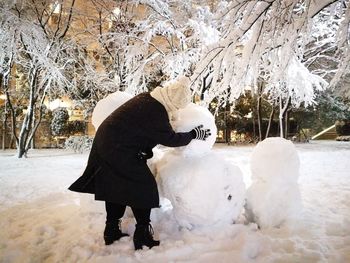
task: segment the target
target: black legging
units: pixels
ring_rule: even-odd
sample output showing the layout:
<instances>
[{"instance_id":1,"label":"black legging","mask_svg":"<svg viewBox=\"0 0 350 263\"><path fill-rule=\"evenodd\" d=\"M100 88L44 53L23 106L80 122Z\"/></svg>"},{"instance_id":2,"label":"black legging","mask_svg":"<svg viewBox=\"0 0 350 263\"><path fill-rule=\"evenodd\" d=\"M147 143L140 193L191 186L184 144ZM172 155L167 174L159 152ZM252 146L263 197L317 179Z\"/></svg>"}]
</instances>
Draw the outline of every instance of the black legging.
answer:
<instances>
[{"instance_id":1,"label":"black legging","mask_svg":"<svg viewBox=\"0 0 350 263\"><path fill-rule=\"evenodd\" d=\"M127 206L109 202L106 201L105 204L107 215L106 223L107 222L108 223L115 222L121 218L122 218L125 212L126 207ZM150 220L151 209L143 209L135 208L131 207L133 213L136 220L137 224L144 225L149 224Z\"/></svg>"}]
</instances>

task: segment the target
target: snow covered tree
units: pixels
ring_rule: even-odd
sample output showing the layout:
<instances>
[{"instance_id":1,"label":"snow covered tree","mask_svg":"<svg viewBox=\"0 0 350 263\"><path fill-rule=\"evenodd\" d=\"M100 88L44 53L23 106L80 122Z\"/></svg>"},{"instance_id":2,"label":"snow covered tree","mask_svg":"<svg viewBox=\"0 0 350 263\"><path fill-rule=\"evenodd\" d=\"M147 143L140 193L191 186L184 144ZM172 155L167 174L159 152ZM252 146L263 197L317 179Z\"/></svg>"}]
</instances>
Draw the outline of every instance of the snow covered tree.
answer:
<instances>
[{"instance_id":1,"label":"snow covered tree","mask_svg":"<svg viewBox=\"0 0 350 263\"><path fill-rule=\"evenodd\" d=\"M209 72L211 80L211 86L207 91L204 97L204 103L207 104L215 98L222 103L233 101L247 88L257 93L259 83L264 82L264 89L260 92L268 95L272 103L279 106L279 117L281 128L281 136L284 136L282 126L283 116L289 106L299 107L302 103L306 106L314 102L315 95L314 91L323 89L328 85L322 78L309 72L302 62L305 51L305 47L309 40L311 32L310 27L315 16L331 4L338 2L344 5L343 11L338 14L342 19L342 24L339 28L337 35L343 54L348 54L348 44L344 39L348 32L344 30L349 23L346 15L349 9L348 1L325 0L316 2L312 1L286 1L270 0L268 1L240 1L220 2L225 8L215 12L216 19L221 22L220 38L218 42L206 48L204 55L196 67L193 78L195 91L201 94L203 89L202 80ZM338 75L342 75L348 69L344 66L339 68ZM346 55L342 61L342 65L348 65L347 61Z\"/></svg>"},{"instance_id":2,"label":"snow covered tree","mask_svg":"<svg viewBox=\"0 0 350 263\"><path fill-rule=\"evenodd\" d=\"M84 23L83 27L85 34L79 34L79 45L88 54L96 60L85 66L83 70L76 73L80 76L75 86L81 88L80 92L93 101L97 101L115 90L124 90L132 94L137 94L151 89L165 80L174 78L180 74L188 73L198 60L202 44L204 40L209 43L215 41L205 32L217 30L208 22L204 23L196 20L207 20L208 7L195 7L191 0L189 3L160 1L156 2L150 1L138 1L90 0L85 2L89 9L91 18L95 23ZM79 48L80 57L85 56Z\"/></svg>"},{"instance_id":3,"label":"snow covered tree","mask_svg":"<svg viewBox=\"0 0 350 263\"><path fill-rule=\"evenodd\" d=\"M204 46L217 41L218 32L214 18L209 8L204 1L201 6L195 1L184 2L180 1L117 1L107 0L99 1L91 0L98 18L97 23L88 27L90 41L99 43L99 48L94 49L94 56L99 59L101 72L105 72L112 84L110 91L121 90L134 94L149 90L158 85L164 80L172 79L181 74L186 74L190 75L199 58ZM95 40L90 37L95 36Z\"/></svg>"},{"instance_id":4,"label":"snow covered tree","mask_svg":"<svg viewBox=\"0 0 350 263\"><path fill-rule=\"evenodd\" d=\"M181 45L169 46L172 52L168 53L164 52L157 55L157 62L170 78L185 73L192 75L194 93L198 94L203 104L207 106L215 98L219 106L235 101L246 89L252 90L254 97L257 101L257 108L256 112L258 121L260 138L264 137L261 131L260 103L262 97L267 97L273 108L279 108L280 136L286 136L286 129L285 120L290 109L315 104L315 92L325 89L328 85L327 80L333 85L348 71L346 65L348 51L347 30L349 23L347 16L349 8L349 1L345 0L299 1L288 0L248 1L193 1L180 2L174 1L131 1L137 4L141 4L151 9L151 13L157 20L145 20L143 24L152 26L153 31L142 30L147 34L155 37L152 32L157 32L160 36L165 36L169 44L176 38ZM321 38L315 38L315 30L319 25L319 15L330 8L334 11L330 12L337 21L337 27L333 30L334 42L339 50L338 71L332 80L324 79L315 72L310 72L305 61L305 56L312 40L317 46L321 46ZM135 80L140 79L131 73L129 77ZM311 58L317 55L311 53ZM184 61L191 61L187 65ZM182 13L179 19L180 9Z\"/></svg>"},{"instance_id":5,"label":"snow covered tree","mask_svg":"<svg viewBox=\"0 0 350 263\"><path fill-rule=\"evenodd\" d=\"M296 119L299 125L299 130L304 129L310 129L312 134L316 134L329 127L334 124L337 120L343 120L350 119L350 103L348 98L340 97L335 95L331 89L326 90L321 92L317 92L316 100L317 104L309 106L309 107L292 110L291 114L294 119Z\"/></svg>"},{"instance_id":6,"label":"snow covered tree","mask_svg":"<svg viewBox=\"0 0 350 263\"><path fill-rule=\"evenodd\" d=\"M320 76L330 83L330 86L335 89L336 94L349 97L350 93L346 87L350 80L350 69L346 68L349 63L348 59L350 34L349 29L347 29L349 22L349 1L336 1L335 3L324 9L315 16L313 17L310 29L311 32L309 42L305 47L305 51L303 61L305 65L312 73ZM337 71L339 67L341 70Z\"/></svg>"},{"instance_id":7,"label":"snow covered tree","mask_svg":"<svg viewBox=\"0 0 350 263\"><path fill-rule=\"evenodd\" d=\"M84 56L84 50L71 35L80 33L72 30L73 23L77 24L79 20L78 12L74 8L75 0L69 1L32 1L9 2L1 2L0 28L1 32L0 73L3 81L1 87L3 92L6 96L7 105L11 114L12 124L12 131L15 138L19 158L26 155L36 131L41 121L45 100L49 97L53 98L66 94L74 94L78 96L81 91L77 84L86 79L86 74L92 66L88 56ZM10 81L10 77L21 76L22 81ZM90 70L91 75L96 76L95 71ZM23 111L17 110L23 105ZM21 125L18 132L16 126Z\"/></svg>"},{"instance_id":8,"label":"snow covered tree","mask_svg":"<svg viewBox=\"0 0 350 263\"><path fill-rule=\"evenodd\" d=\"M33 137L40 123L45 99L50 90L54 88L63 89L71 84L64 74L64 70L72 61L66 56L67 48L63 40L68 30L71 23L71 16L74 0L73 0L70 7L66 10L68 15L63 18L63 8L60 9L56 26L52 26L50 20L54 14L56 8L59 4L54 1L49 1L45 2L39 1L7 3L3 3L1 7L1 35L4 40L5 51L1 52L1 61L7 61L6 67L1 69L3 75L11 78L11 71L14 70L24 75L27 86L19 86L15 89L10 89L8 83L4 83L3 87L12 117L12 129L16 142L18 153L18 157L25 155L29 148ZM23 119L19 134L17 134L16 127L17 116L15 110L13 102L19 94L25 97L26 109L23 113Z\"/></svg>"},{"instance_id":9,"label":"snow covered tree","mask_svg":"<svg viewBox=\"0 0 350 263\"><path fill-rule=\"evenodd\" d=\"M349 0L296 1L288 0L176 1L133 0L129 1L101 0L88 0L76 8L75 0L49 1L30 0L13 2L8 0L1 2L0 33L0 66L1 88L7 97L7 105L11 113L12 129L16 139L19 158L26 154L41 119L43 104L47 97L54 98L68 93L73 99L83 99L91 105L111 92L122 89L134 95L151 89L165 80L172 79L181 74L191 75L193 94L198 94L202 104L207 106L215 99L219 107L233 102L246 90L251 90L253 98L257 101L254 113L258 121L260 138L264 137L261 130L261 99L266 98L274 108L278 107L281 136L285 136L283 121L289 109L315 103L315 91L324 89L327 85L323 77L334 87L349 73ZM319 71L319 60L330 48L336 61L328 78ZM17 74L24 76L23 85L17 89L11 86L11 78ZM23 116L16 115L16 100L26 102ZM20 131L16 134L16 124L18 117L24 118ZM323 27L333 26L331 30L319 28L320 21Z\"/></svg>"}]
</instances>

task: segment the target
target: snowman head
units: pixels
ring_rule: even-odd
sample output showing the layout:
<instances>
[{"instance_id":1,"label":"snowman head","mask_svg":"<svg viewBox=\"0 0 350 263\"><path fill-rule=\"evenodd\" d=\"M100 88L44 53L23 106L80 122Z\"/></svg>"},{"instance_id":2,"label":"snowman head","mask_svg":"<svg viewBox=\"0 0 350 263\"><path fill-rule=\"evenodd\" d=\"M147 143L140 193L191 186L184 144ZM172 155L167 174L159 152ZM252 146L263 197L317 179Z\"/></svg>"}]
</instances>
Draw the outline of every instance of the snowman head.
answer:
<instances>
[{"instance_id":1,"label":"snowman head","mask_svg":"<svg viewBox=\"0 0 350 263\"><path fill-rule=\"evenodd\" d=\"M193 103L189 103L185 108L179 110L171 121L172 126L176 132L187 132L202 124L205 129L210 129L211 134L205 141L199 140L192 140L188 145L183 147L179 147L177 150L182 152L186 156L196 156L208 154L216 141L217 128L215 124L215 119L212 113L205 107Z\"/></svg>"}]
</instances>

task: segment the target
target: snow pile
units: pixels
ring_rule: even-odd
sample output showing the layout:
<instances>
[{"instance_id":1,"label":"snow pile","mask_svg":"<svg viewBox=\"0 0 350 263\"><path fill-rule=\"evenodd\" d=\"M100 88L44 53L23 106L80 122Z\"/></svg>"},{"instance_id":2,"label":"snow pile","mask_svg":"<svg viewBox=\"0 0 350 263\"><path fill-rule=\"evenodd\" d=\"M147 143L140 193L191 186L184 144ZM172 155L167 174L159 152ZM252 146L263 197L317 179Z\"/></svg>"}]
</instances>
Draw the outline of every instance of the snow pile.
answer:
<instances>
[{"instance_id":1,"label":"snow pile","mask_svg":"<svg viewBox=\"0 0 350 263\"><path fill-rule=\"evenodd\" d=\"M252 184L247 191L247 198L246 211L248 219L258 223L260 227L278 227L287 220L291 219L297 215L301 208L301 200L298 183L299 171L299 158L296 150L292 142L282 138L277 137L275 138L268 138L258 144L254 149L251 159Z\"/></svg>"},{"instance_id":2,"label":"snow pile","mask_svg":"<svg viewBox=\"0 0 350 263\"><path fill-rule=\"evenodd\" d=\"M289 225L284 224L279 228L257 229L255 224L245 224L239 223L228 225L219 225L203 228L196 228L190 231L185 228L179 228L171 210L152 209L152 223L156 238L161 240L160 246L140 251L134 251L132 237L135 227L134 216L127 217L127 212L122 221L122 230L131 235L108 246L104 245L103 236L105 218L104 203L95 201L93 195L72 192L66 189L82 173L88 158L88 154L77 154L59 149L40 149L30 150L28 158L20 159L11 156L16 154L15 150L0 151L0 163L2 169L0 173L0 262L94 262L113 263L117 262L140 263L189 262L193 263L214 262L226 263L241 262L350 262L350 144L346 142L324 141L312 141L307 144L296 144L300 160L300 177L299 181L303 204L303 212L296 228L291 233ZM250 164L253 147L249 145L243 147L220 144L214 146L212 151L222 158L239 166L246 180L250 178L250 170L246 167Z\"/></svg>"},{"instance_id":3,"label":"snow pile","mask_svg":"<svg viewBox=\"0 0 350 263\"><path fill-rule=\"evenodd\" d=\"M120 106L133 97L130 94L125 92L118 91L111 94L110 94L105 98L99 101L96 105L93 112L92 117L92 124L94 125L95 129L96 130L97 130L100 124L115 110Z\"/></svg>"},{"instance_id":4,"label":"snow pile","mask_svg":"<svg viewBox=\"0 0 350 263\"><path fill-rule=\"evenodd\" d=\"M176 118L171 124L175 131L180 132L187 132L202 124L205 129L210 129L211 134L205 141L197 140L192 140L190 144L182 148L183 154L186 156L194 156L203 155L210 152L211 149L215 142L216 138L217 130L214 117L209 110L201 106L197 105L191 102L187 107L178 111L176 115Z\"/></svg>"},{"instance_id":5,"label":"snow pile","mask_svg":"<svg viewBox=\"0 0 350 263\"><path fill-rule=\"evenodd\" d=\"M191 229L195 226L208 226L217 223L233 223L239 216L243 206L245 189L240 169L236 166L230 164L214 153L210 153L203 156L196 156L188 157L179 154L175 151L166 153L163 158L164 164L158 167L158 172L160 176L160 186L165 197L170 200L173 207L173 212L176 219L180 225Z\"/></svg>"},{"instance_id":6,"label":"snow pile","mask_svg":"<svg viewBox=\"0 0 350 263\"><path fill-rule=\"evenodd\" d=\"M193 140L189 145L169 151L157 162L156 170L161 194L170 201L173 207L173 213L179 225L191 229L198 226L207 226L222 223L233 223L239 216L244 204L245 188L242 177L242 173L238 167L231 164L210 151L215 141L216 129L214 118L210 112L205 108L191 103L189 106L179 111L176 119L172 124L176 131L188 131L202 123L205 129L210 128L212 135L205 141Z\"/></svg>"}]
</instances>

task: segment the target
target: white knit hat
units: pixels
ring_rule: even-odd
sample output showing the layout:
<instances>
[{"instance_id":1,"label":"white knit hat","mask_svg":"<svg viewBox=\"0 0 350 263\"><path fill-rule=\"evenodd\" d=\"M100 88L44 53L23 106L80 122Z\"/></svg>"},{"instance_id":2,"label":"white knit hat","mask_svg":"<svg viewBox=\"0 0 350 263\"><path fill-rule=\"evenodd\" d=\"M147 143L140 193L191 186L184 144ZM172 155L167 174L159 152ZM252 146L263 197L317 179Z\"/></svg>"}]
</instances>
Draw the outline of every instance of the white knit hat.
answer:
<instances>
[{"instance_id":1,"label":"white knit hat","mask_svg":"<svg viewBox=\"0 0 350 263\"><path fill-rule=\"evenodd\" d=\"M157 100L166 108L167 112L172 112L185 107L191 102L191 94L189 86L190 86L190 80L188 77L182 76L173 81L169 82L163 87L157 87L149 94Z\"/></svg>"}]
</instances>

